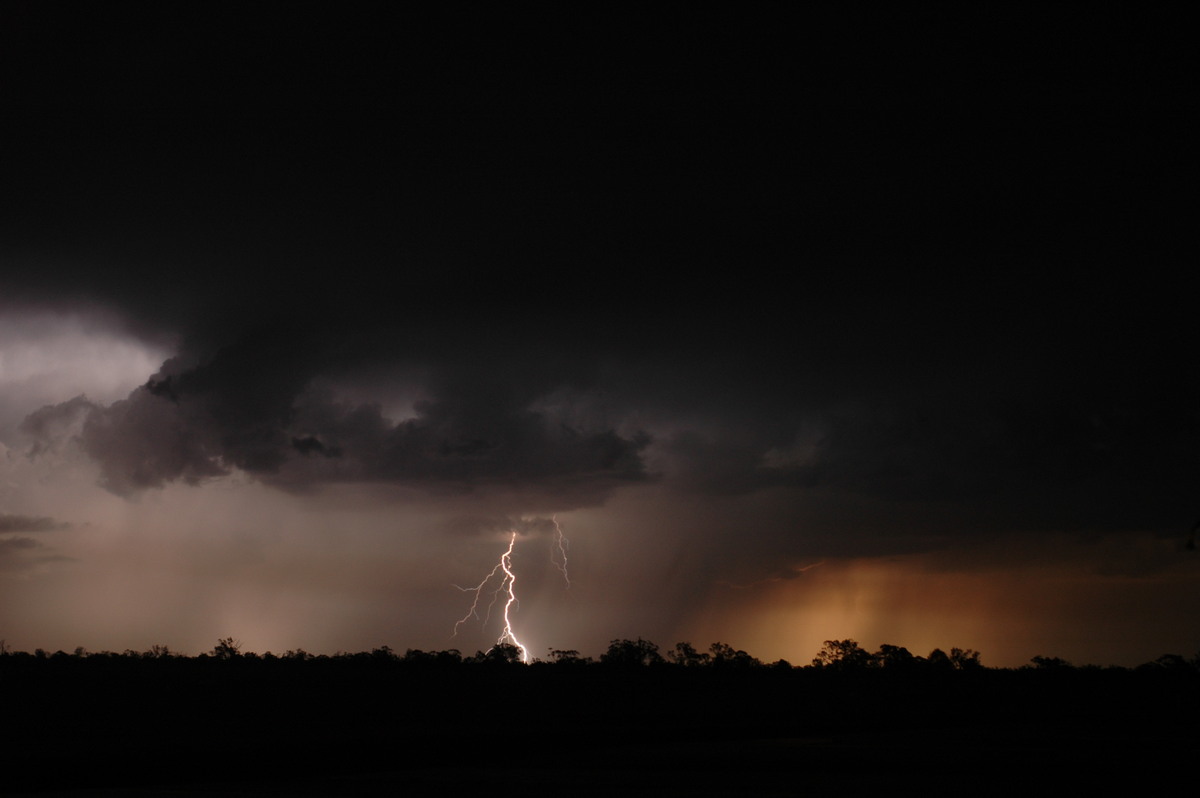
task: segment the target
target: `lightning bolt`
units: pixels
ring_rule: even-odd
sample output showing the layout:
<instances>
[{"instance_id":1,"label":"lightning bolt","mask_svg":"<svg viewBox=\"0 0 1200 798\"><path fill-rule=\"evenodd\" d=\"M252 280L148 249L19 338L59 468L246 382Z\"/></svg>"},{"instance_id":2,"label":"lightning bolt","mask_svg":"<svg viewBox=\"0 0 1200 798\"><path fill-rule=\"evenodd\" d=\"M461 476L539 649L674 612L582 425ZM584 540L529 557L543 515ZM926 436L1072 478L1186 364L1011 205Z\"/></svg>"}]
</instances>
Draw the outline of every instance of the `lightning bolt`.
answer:
<instances>
[{"instance_id":1,"label":"lightning bolt","mask_svg":"<svg viewBox=\"0 0 1200 798\"><path fill-rule=\"evenodd\" d=\"M520 608L515 589L516 576L512 566L512 557L518 532L514 529L511 533L509 545L489 574L478 584L471 587L453 586L461 591L473 594L473 601L467 613L455 623L451 637L457 636L459 627L473 618L487 624L493 608L502 593L506 594L503 611L504 625L495 645L500 645L508 641L519 650L523 664L530 662L527 647L517 639L513 631L510 614ZM569 543L555 515L551 519L555 529L555 536L551 546L551 562L562 575L569 590L570 582L567 566ZM499 573L503 574L497 586L490 592L491 598L481 619L478 609L487 589Z\"/></svg>"},{"instance_id":2,"label":"lightning bolt","mask_svg":"<svg viewBox=\"0 0 1200 798\"><path fill-rule=\"evenodd\" d=\"M457 635L458 627L473 617L479 618L478 607L485 588L501 570L504 574L499 585L492 593L492 600L488 607L485 623L500 593L508 592L503 611L504 625L495 645L501 645L507 640L519 650L523 664L529 662L528 650L513 633L510 615L514 605L519 606L515 591L515 574L512 569L511 559L517 535L517 531L513 530L507 550L502 554L498 563L486 577L477 585L471 588L465 588L455 585L461 591L474 593L474 600L468 613L455 624L453 636Z\"/></svg>"},{"instance_id":3,"label":"lightning bolt","mask_svg":"<svg viewBox=\"0 0 1200 798\"><path fill-rule=\"evenodd\" d=\"M562 574L568 589L570 588L570 581L567 568L567 551L569 548L569 541L565 536L557 520L556 514L551 518L556 531L554 543L551 549L551 561ZM558 560L561 556L561 562Z\"/></svg>"}]
</instances>

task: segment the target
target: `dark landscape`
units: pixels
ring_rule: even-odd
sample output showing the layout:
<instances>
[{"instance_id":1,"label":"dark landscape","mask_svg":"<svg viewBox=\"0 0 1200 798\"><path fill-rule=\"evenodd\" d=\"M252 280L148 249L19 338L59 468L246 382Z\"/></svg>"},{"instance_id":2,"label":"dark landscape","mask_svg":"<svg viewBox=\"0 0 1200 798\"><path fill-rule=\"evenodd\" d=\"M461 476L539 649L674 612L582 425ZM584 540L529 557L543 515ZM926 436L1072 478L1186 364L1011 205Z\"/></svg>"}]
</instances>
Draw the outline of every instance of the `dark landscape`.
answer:
<instances>
[{"instance_id":1,"label":"dark landscape","mask_svg":"<svg viewBox=\"0 0 1200 798\"><path fill-rule=\"evenodd\" d=\"M505 646L465 658L457 652L375 651L321 657L294 650L282 655L243 653L224 639L213 652L189 658L159 648L143 653L7 653L0 657L0 681L5 699L3 733L5 792L60 795L284 795L477 794L482 791L545 791L582 795L796 795L823 792L862 796L914 784L984 795L1068 793L1090 787L1163 788L1194 771L1200 704L1200 665L1172 654L1136 668L1078 667L1048 656L1016 670L984 667L977 652L954 649L919 658L894 645L870 654L850 641L831 641L811 665L763 662L719 643L704 653L681 645L663 655L648 641L615 640L597 662L566 651L526 666Z\"/></svg>"}]
</instances>

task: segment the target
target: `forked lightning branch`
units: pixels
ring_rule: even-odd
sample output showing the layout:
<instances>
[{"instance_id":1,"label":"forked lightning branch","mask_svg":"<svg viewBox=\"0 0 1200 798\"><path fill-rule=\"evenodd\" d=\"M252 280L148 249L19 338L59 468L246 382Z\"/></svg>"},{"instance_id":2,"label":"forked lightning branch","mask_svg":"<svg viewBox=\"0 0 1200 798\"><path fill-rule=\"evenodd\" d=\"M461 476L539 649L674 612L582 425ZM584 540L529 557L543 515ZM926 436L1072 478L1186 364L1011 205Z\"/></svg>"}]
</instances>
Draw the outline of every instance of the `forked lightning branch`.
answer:
<instances>
[{"instance_id":1,"label":"forked lightning branch","mask_svg":"<svg viewBox=\"0 0 1200 798\"><path fill-rule=\"evenodd\" d=\"M459 627L473 618L486 625L497 602L504 594L503 625L495 646L508 643L517 648L523 663L528 663L530 659L527 647L519 640L513 630L511 615L519 609L515 586L516 576L512 564L512 557L518 533L514 528L507 548L489 574L479 583L472 587L453 586L462 591L473 594L473 601L467 613L455 623L452 637L457 635ZM555 535L551 550L551 561L560 572L569 589L570 581L567 566L567 554L569 543L554 515L551 519L555 529ZM495 588L491 590L491 597L481 618L480 605L486 591L499 574L503 574Z\"/></svg>"}]
</instances>

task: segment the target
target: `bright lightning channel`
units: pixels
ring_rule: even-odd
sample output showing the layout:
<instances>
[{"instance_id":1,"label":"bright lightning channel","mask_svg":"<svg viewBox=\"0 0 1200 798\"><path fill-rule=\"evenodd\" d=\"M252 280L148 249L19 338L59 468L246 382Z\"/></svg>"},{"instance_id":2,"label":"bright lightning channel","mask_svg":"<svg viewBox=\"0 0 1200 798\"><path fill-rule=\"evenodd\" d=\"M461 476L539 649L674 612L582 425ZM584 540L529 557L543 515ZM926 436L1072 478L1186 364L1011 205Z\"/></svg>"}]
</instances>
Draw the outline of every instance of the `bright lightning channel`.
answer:
<instances>
[{"instance_id":1,"label":"bright lightning channel","mask_svg":"<svg viewBox=\"0 0 1200 798\"><path fill-rule=\"evenodd\" d=\"M519 601L516 597L515 588L516 577L512 567L512 556L517 536L516 530L512 530L509 545L497 564L481 582L472 587L453 586L462 591L475 594L472 605L466 614L455 623L452 637L456 636L460 626L473 618L480 620L485 626L490 617L492 609L501 593L507 593L503 611L504 625L495 645L500 645L508 641L519 650L522 662L527 664L529 660L528 650L513 633L510 612L519 609ZM551 550L551 561L563 576L566 586L571 587L567 566L567 552L570 544L555 516L551 517L555 528L555 537ZM481 620L479 613L479 604L486 588L499 571L504 574L495 590L491 591L491 599Z\"/></svg>"},{"instance_id":2,"label":"bright lightning channel","mask_svg":"<svg viewBox=\"0 0 1200 798\"><path fill-rule=\"evenodd\" d=\"M515 594L515 576L511 564L511 557L515 544L517 532L513 529L508 549L502 554L498 563L487 576L474 588L465 588L455 585L459 589L465 592L474 592L475 597L471 607L467 614L455 624L453 636L457 635L458 627L472 617L479 618L478 605L484 589L498 571L503 571L504 575L499 586L493 593L492 601L488 606L487 615L483 620L484 624L500 592L507 591L507 598L503 609L504 625L495 645L501 645L507 640L519 650L523 664L529 662L528 650L513 633L510 618L510 611L514 604L520 605Z\"/></svg>"},{"instance_id":3,"label":"bright lightning channel","mask_svg":"<svg viewBox=\"0 0 1200 798\"><path fill-rule=\"evenodd\" d=\"M557 520L555 514L551 519L556 531L554 545L551 550L551 561L562 574L567 588L570 589L570 581L567 566L567 551L569 548L569 541L565 536ZM561 558L561 563L555 553L555 550Z\"/></svg>"}]
</instances>

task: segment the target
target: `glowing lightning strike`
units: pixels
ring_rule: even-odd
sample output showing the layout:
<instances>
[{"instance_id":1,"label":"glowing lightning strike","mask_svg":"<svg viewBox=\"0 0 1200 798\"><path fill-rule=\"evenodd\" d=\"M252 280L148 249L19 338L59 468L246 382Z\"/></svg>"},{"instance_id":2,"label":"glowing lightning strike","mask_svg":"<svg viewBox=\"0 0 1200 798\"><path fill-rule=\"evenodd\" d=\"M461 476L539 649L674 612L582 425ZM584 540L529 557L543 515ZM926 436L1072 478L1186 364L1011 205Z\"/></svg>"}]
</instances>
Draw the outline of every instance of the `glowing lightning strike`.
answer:
<instances>
[{"instance_id":1,"label":"glowing lightning strike","mask_svg":"<svg viewBox=\"0 0 1200 798\"><path fill-rule=\"evenodd\" d=\"M569 541L565 536L557 520L556 515L553 515L552 520L556 530L555 544L558 554L561 558L561 564L555 555L555 548L551 548L551 561L562 574L568 589L570 588L570 581L567 568L567 551L569 548Z\"/></svg>"},{"instance_id":2,"label":"glowing lightning strike","mask_svg":"<svg viewBox=\"0 0 1200 798\"><path fill-rule=\"evenodd\" d=\"M529 662L528 649L514 636L510 616L514 606L519 610L519 603L515 591L515 574L512 568L512 557L518 532L513 528L508 548L488 575L478 584L472 587L453 586L461 591L473 593L474 597L471 607L465 615L455 623L452 637L456 636L460 626L473 618L481 620L485 626L490 618L491 612L502 592L507 593L503 611L504 625L496 644L501 645L508 641L519 650L523 664ZM569 590L570 582L567 566L569 543L555 515L551 519L556 531L550 554L551 562L562 575ZM486 588L498 572L504 572L498 586L493 590L483 618L479 614L479 604Z\"/></svg>"},{"instance_id":3,"label":"glowing lightning strike","mask_svg":"<svg viewBox=\"0 0 1200 798\"><path fill-rule=\"evenodd\" d=\"M478 605L484 589L498 571L503 571L504 575L499 586L493 593L493 599L488 608L488 617L499 593L507 589L507 598L503 610L504 625L496 645L502 644L507 640L519 650L523 664L529 662L528 650L513 634L509 612L515 603L519 605L515 593L515 575L512 569L511 558L518 532L513 529L508 548L502 555L499 562L485 578L477 586L470 588L455 587L465 592L475 592L475 598L468 613L455 624L453 636L457 634L458 627L473 617L478 618Z\"/></svg>"}]
</instances>

